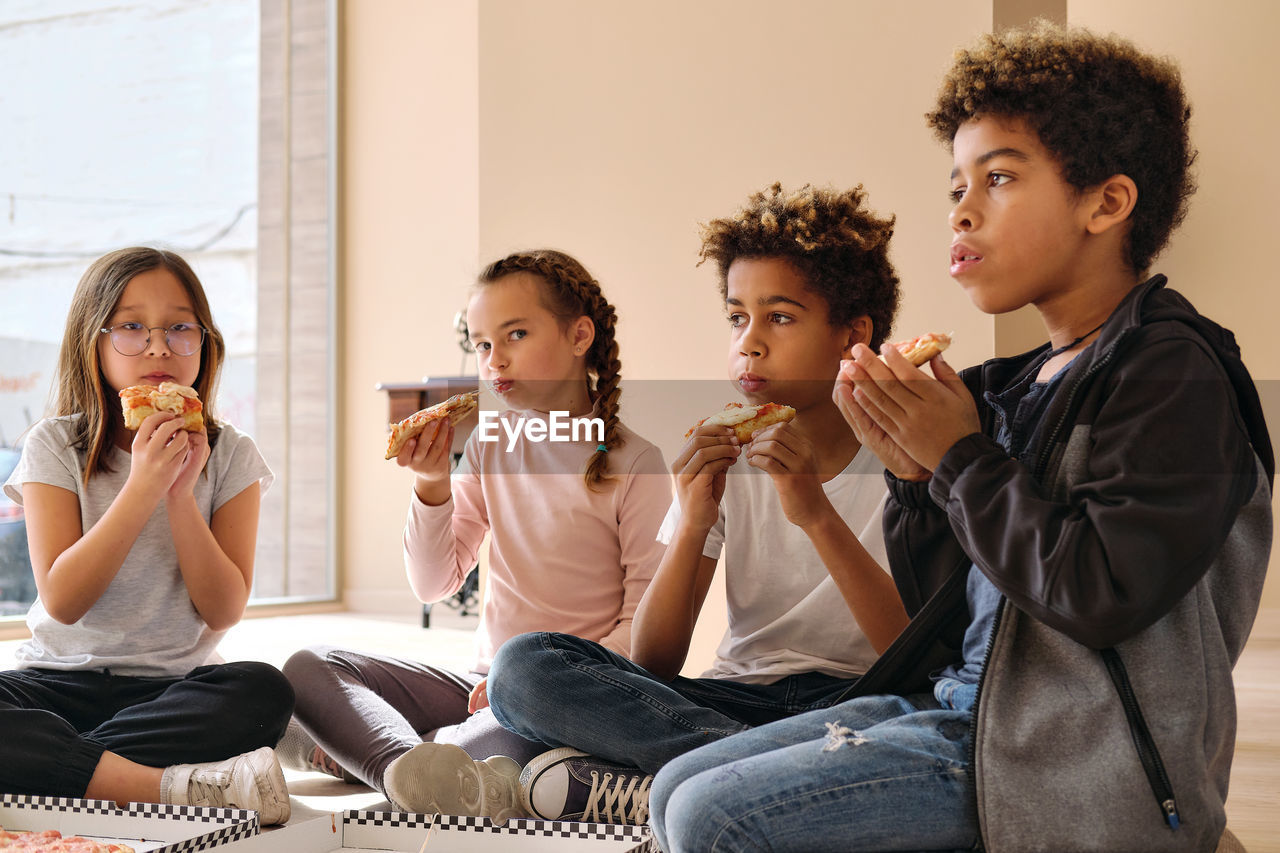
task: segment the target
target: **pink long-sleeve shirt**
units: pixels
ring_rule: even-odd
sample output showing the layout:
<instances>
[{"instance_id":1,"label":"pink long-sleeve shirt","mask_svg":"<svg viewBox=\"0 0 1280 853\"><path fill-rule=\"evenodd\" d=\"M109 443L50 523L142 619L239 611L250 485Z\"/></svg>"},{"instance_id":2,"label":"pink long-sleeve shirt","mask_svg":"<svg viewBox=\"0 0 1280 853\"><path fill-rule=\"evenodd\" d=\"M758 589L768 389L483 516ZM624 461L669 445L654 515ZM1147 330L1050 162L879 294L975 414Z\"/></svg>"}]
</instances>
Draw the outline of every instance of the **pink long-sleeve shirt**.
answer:
<instances>
[{"instance_id":1,"label":"pink long-sleeve shirt","mask_svg":"<svg viewBox=\"0 0 1280 853\"><path fill-rule=\"evenodd\" d=\"M529 631L558 631L593 640L622 655L630 654L631 626L635 610L660 561L665 547L656 537L671 500L670 480L660 449L622 425L623 446L609 451L609 470L614 484L588 489L582 472L597 443L518 440L509 451L506 432L499 428L497 441L479 442L479 431L472 432L451 482L452 499L437 507L412 497L404 537L405 564L411 588L422 602L437 602L458 591L474 563L485 532L491 532L486 592L477 633L477 672L486 672L497 649L510 637ZM499 416L507 421L537 413L508 411Z\"/></svg>"}]
</instances>

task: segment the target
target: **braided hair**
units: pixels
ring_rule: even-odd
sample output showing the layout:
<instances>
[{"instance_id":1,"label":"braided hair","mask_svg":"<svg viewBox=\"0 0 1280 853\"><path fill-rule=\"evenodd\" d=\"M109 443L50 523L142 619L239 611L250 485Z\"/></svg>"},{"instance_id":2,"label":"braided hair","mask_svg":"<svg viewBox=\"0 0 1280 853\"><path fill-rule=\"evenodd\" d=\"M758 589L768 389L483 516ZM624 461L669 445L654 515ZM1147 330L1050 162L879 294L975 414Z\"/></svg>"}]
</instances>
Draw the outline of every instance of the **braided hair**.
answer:
<instances>
[{"instance_id":1,"label":"braided hair","mask_svg":"<svg viewBox=\"0 0 1280 853\"><path fill-rule=\"evenodd\" d=\"M491 284L508 275L524 272L534 275L543 282L543 304L563 324L584 315L592 319L596 333L586 356L588 384L594 415L604 421L604 447L610 450L623 446L625 440L620 433L619 407L621 366L615 332L617 317L615 308L605 297L599 284L579 261L563 252L547 249L514 253L491 263L477 277L477 286ZM584 473L585 484L593 489L605 482L608 474L607 450L596 449L587 463Z\"/></svg>"}]
</instances>

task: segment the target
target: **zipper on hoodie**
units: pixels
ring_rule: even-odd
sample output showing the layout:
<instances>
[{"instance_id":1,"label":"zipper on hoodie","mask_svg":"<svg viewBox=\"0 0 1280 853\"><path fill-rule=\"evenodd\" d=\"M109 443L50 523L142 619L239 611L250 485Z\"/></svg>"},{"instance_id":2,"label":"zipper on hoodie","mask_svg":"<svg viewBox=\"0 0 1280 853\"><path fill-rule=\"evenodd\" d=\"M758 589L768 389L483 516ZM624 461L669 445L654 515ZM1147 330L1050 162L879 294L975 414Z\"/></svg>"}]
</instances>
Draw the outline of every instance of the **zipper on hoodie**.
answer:
<instances>
[{"instance_id":1,"label":"zipper on hoodie","mask_svg":"<svg viewBox=\"0 0 1280 853\"><path fill-rule=\"evenodd\" d=\"M1120 655L1115 648L1107 648L1100 651L1119 696L1139 758L1164 820L1173 831L1180 827L1180 819L1172 786L1154 740L1147 726Z\"/></svg>"},{"instance_id":2,"label":"zipper on hoodie","mask_svg":"<svg viewBox=\"0 0 1280 853\"><path fill-rule=\"evenodd\" d=\"M1181 825L1171 784L1155 743L1148 729L1119 654L1112 648L1101 652L1122 704L1141 763L1165 822L1174 830ZM1057 442L1070 415L1076 393L1090 379L1110 363L1120 342L1131 333L1124 329L1106 352L1093 363L1071 387L1063 412L1041 448L1033 474L1037 482L1043 482L1051 451ZM973 722L976 730L977 704L976 698ZM983 678L979 682L979 694L987 665L984 660ZM971 737L971 745L976 739L976 731ZM992 639L996 633L993 626ZM976 773L974 787L976 793ZM996 626L1000 615L998 611Z\"/></svg>"},{"instance_id":3,"label":"zipper on hoodie","mask_svg":"<svg viewBox=\"0 0 1280 853\"><path fill-rule=\"evenodd\" d=\"M1034 479L1042 484L1047 467L1051 450L1058 441L1062 431L1071 413L1074 400L1079 389L1111 361L1117 346L1122 339L1128 335L1127 331L1121 333L1116 342L1074 382L1068 394L1067 401L1061 415L1041 447L1033 473Z\"/></svg>"},{"instance_id":4,"label":"zipper on hoodie","mask_svg":"<svg viewBox=\"0 0 1280 853\"><path fill-rule=\"evenodd\" d=\"M1006 597L1002 594L997 604L983 657L983 664L976 689L970 718L969 739L967 750L969 770L969 786L976 808L981 816L981 805L978 800L977 787L976 747L979 707L989 668L991 654L1003 619ZM1047 439L1042 442L1033 473L1036 480L1041 482L1050 455L1049 451L1058 439L1071 411L1071 405L1079 388L1110 361L1115 348L1114 343L1101 358L1087 369L1085 373L1073 383L1068 393L1067 403ZM979 842L982 846L980 817Z\"/></svg>"}]
</instances>

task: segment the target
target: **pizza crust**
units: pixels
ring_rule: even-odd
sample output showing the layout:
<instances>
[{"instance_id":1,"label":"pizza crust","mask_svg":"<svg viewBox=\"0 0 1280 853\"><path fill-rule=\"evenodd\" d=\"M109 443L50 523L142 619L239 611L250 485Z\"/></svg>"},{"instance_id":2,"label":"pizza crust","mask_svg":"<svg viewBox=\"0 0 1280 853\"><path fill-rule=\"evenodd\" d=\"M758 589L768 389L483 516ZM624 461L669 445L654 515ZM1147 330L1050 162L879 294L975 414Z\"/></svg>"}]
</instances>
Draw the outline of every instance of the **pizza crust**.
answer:
<instances>
[{"instance_id":1,"label":"pizza crust","mask_svg":"<svg viewBox=\"0 0 1280 853\"><path fill-rule=\"evenodd\" d=\"M421 434L428 425L441 418L448 417L453 425L458 423L479 407L479 390L455 395L436 405L420 410L396 424L391 425L385 459L389 460L397 456L407 441Z\"/></svg>"},{"instance_id":2,"label":"pizza crust","mask_svg":"<svg viewBox=\"0 0 1280 853\"><path fill-rule=\"evenodd\" d=\"M775 403L746 406L740 403L730 403L720 412L701 420L686 432L685 439L689 438L695 430L704 425L723 426L732 428L740 442L750 442L753 433L773 424L791 421L797 415L793 407Z\"/></svg>"},{"instance_id":3,"label":"pizza crust","mask_svg":"<svg viewBox=\"0 0 1280 853\"><path fill-rule=\"evenodd\" d=\"M915 338L899 342L893 344L914 366L919 367L934 358L950 346L952 342L952 333L926 333Z\"/></svg>"},{"instance_id":4,"label":"pizza crust","mask_svg":"<svg viewBox=\"0 0 1280 853\"><path fill-rule=\"evenodd\" d=\"M196 391L191 387L172 382L162 382L159 386L145 385L130 386L119 391L126 429L137 430L145 418L157 412L167 412L182 417L181 429L197 432L204 427L203 406Z\"/></svg>"}]
</instances>

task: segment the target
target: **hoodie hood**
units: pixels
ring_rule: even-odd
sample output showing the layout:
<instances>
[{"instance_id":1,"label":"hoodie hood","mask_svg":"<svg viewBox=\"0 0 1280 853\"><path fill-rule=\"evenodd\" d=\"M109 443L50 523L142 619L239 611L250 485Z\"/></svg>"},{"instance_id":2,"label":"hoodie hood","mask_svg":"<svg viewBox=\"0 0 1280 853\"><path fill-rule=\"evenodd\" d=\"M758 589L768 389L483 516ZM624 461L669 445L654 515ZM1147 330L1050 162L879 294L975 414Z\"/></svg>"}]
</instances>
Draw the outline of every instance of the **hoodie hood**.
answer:
<instances>
[{"instance_id":1,"label":"hoodie hood","mask_svg":"<svg viewBox=\"0 0 1280 853\"><path fill-rule=\"evenodd\" d=\"M1248 430L1251 442L1265 469L1269 484L1274 485L1275 463L1274 454L1256 384L1244 366L1238 344L1233 333L1200 314L1182 294L1166 287L1167 277L1157 274L1136 288L1127 296L1107 323L1099 340L1101 350L1119 339L1123 332L1143 322L1176 321L1190 326L1214 351L1233 385L1242 417Z\"/></svg>"}]
</instances>

